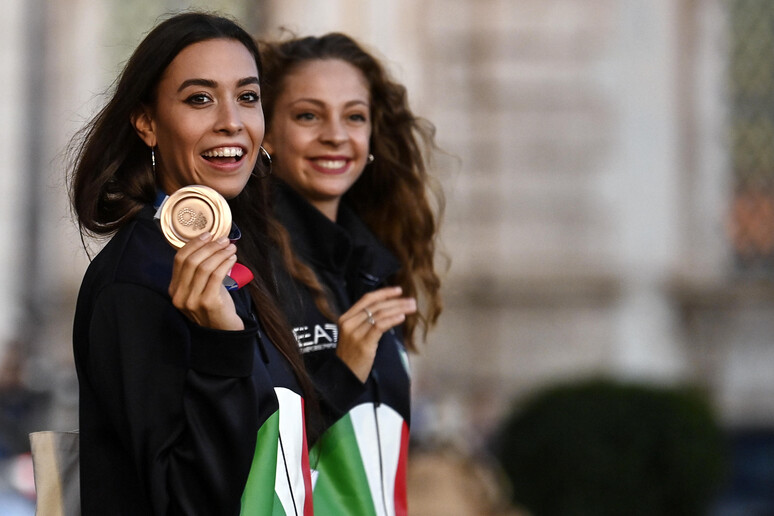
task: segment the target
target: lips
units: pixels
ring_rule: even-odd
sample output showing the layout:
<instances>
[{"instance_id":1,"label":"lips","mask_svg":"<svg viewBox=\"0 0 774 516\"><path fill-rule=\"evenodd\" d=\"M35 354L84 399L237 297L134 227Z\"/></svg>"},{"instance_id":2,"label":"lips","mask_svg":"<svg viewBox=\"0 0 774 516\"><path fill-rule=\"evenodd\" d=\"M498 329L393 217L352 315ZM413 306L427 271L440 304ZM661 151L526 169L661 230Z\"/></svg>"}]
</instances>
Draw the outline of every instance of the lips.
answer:
<instances>
[{"instance_id":1,"label":"lips","mask_svg":"<svg viewBox=\"0 0 774 516\"><path fill-rule=\"evenodd\" d=\"M346 172L349 168L350 160L349 158L336 156L337 157L314 158L309 160L313 167L319 172L327 174L340 174Z\"/></svg>"},{"instance_id":2,"label":"lips","mask_svg":"<svg viewBox=\"0 0 774 516\"><path fill-rule=\"evenodd\" d=\"M215 163L235 163L241 161L246 151L241 146L223 146L210 149L202 153L201 156L208 161Z\"/></svg>"}]
</instances>

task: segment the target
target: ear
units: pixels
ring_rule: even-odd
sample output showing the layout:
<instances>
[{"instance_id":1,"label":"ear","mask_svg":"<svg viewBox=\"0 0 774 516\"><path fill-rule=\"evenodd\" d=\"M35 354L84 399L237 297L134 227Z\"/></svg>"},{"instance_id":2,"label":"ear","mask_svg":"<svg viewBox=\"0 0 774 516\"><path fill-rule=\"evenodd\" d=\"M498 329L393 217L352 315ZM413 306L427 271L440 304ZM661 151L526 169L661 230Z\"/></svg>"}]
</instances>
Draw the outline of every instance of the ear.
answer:
<instances>
[{"instance_id":1,"label":"ear","mask_svg":"<svg viewBox=\"0 0 774 516\"><path fill-rule=\"evenodd\" d=\"M131 115L131 122L139 137L143 140L145 144L152 148L155 147L157 142L155 132L155 125L149 108L145 106L142 106Z\"/></svg>"}]
</instances>

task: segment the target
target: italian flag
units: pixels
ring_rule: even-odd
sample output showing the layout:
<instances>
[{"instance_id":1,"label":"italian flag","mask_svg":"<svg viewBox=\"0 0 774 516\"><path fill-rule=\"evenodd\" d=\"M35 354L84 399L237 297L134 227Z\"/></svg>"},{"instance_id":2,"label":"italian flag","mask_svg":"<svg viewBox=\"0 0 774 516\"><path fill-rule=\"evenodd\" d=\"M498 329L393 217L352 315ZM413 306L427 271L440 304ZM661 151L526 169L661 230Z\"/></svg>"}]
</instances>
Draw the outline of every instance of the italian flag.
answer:
<instances>
[{"instance_id":1,"label":"italian flag","mask_svg":"<svg viewBox=\"0 0 774 516\"><path fill-rule=\"evenodd\" d=\"M325 432L312 451L314 510L318 515L385 516L407 516L406 473L409 431L407 424L395 410L384 404L365 403L356 407Z\"/></svg>"},{"instance_id":2,"label":"italian flag","mask_svg":"<svg viewBox=\"0 0 774 516\"><path fill-rule=\"evenodd\" d=\"M311 489L312 489L305 429L304 402L300 395L287 388L276 388L275 392L279 401L279 409L263 424L258 433L253 461L242 497L242 505L241 514L263 516L313 516Z\"/></svg>"}]
</instances>

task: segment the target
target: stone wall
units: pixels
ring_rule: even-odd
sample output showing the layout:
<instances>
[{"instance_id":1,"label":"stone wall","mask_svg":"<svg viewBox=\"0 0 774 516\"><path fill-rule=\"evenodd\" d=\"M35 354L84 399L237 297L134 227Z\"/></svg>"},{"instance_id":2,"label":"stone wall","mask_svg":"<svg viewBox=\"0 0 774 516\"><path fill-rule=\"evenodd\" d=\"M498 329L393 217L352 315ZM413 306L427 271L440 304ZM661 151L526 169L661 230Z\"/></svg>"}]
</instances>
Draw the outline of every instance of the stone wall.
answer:
<instances>
[{"instance_id":1,"label":"stone wall","mask_svg":"<svg viewBox=\"0 0 774 516\"><path fill-rule=\"evenodd\" d=\"M506 406L549 382L596 373L663 382L692 381L708 387L728 423L772 423L768 403L774 389L760 365L769 354L771 296L740 287L730 271L725 221L729 201L728 160L724 137L726 41L722 0L424 0L331 0L321 4L295 0L266 0L254 12L238 1L237 14L272 36L280 25L302 34L339 30L352 34L384 58L395 76L407 85L414 111L434 122L444 154L437 156L437 174L447 198L441 245L452 262L444 278L445 311L421 354L414 358L418 434L445 428L454 436L480 436L493 426ZM100 10L86 0L50 4L33 22L27 2L10 2L8 30L2 32L5 76L15 91L0 102L9 123L1 129L10 148L42 149L38 168L43 221L33 247L45 273L33 291L41 327L39 355L61 357L38 371L65 370L68 365L72 305L85 261L66 210L61 152L73 130L90 114L118 68L115 62L136 44L126 29L110 32L119 19L105 2ZM32 57L22 19L46 34L46 58L37 65L45 78L42 118L37 132L17 132L14 127L29 128L25 115L37 99L25 97L24 61ZM26 264L30 252L5 244L0 250L4 265L0 330L10 336L24 312L17 299L24 288L16 270ZM30 171L16 151L7 153L0 182L17 200L0 206L0 217L13 219L8 240L24 240L22 222L15 219ZM62 402L72 412L72 397ZM144 12L143 24L156 16ZM149 27L137 27L136 39Z\"/></svg>"}]
</instances>

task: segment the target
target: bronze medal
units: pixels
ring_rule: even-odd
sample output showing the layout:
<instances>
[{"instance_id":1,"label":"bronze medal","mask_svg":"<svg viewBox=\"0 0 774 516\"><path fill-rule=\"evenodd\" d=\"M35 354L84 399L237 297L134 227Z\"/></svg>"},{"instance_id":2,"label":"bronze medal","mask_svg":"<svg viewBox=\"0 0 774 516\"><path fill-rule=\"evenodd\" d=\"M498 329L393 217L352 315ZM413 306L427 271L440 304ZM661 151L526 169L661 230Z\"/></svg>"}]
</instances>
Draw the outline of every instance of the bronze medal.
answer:
<instances>
[{"instance_id":1,"label":"bronze medal","mask_svg":"<svg viewBox=\"0 0 774 516\"><path fill-rule=\"evenodd\" d=\"M181 247L190 240L208 231L212 234L214 240L224 236L228 236L231 230L232 218L230 209L225 199L216 191L210 187L199 185L191 185L182 188L173 193L163 204L159 219L162 232L171 245L177 248Z\"/></svg>"}]
</instances>

